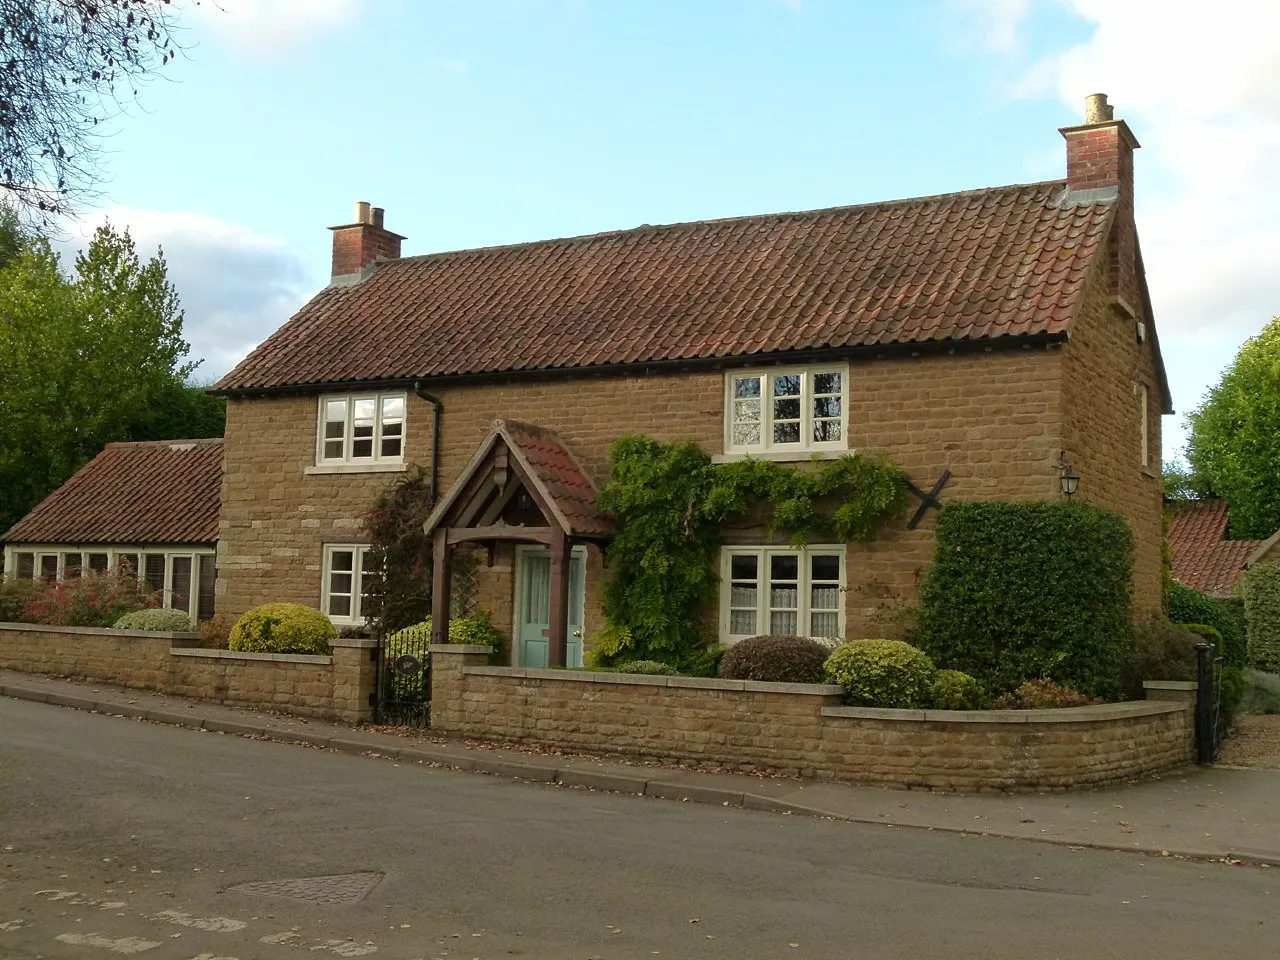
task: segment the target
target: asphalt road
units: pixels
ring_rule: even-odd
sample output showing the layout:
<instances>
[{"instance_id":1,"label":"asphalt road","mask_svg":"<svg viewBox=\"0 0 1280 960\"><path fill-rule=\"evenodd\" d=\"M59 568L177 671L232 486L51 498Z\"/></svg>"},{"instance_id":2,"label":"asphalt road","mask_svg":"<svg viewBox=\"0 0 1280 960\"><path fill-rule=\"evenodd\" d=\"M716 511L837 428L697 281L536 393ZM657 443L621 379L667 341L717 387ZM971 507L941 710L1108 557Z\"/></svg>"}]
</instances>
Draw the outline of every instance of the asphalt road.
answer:
<instances>
[{"instance_id":1,"label":"asphalt road","mask_svg":"<svg viewBox=\"0 0 1280 960\"><path fill-rule=\"evenodd\" d=\"M1259 958L1280 955L1280 870L1177 861L1016 841L843 823L543 786L162 726L0 698L0 958L81 958L135 955L154 960L281 960L331 957L444 958L871 958ZM354 903L318 903L236 886L336 875L346 880L267 887L281 894L366 896Z\"/></svg>"}]
</instances>

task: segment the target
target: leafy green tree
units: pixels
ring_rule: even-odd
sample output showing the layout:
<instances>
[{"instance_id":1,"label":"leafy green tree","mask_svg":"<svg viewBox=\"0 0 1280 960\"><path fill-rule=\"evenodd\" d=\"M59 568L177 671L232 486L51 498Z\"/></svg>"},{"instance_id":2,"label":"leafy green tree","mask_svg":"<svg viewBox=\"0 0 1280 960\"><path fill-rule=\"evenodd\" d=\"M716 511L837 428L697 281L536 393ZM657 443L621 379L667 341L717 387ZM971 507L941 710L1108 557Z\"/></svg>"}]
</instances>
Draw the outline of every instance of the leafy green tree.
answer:
<instances>
[{"instance_id":1,"label":"leafy green tree","mask_svg":"<svg viewBox=\"0 0 1280 960\"><path fill-rule=\"evenodd\" d=\"M192 434L180 412L199 410L196 425L217 436L222 423L184 385L197 365L186 360L190 348L182 336L183 315L161 254L142 262L129 235L105 226L99 229L67 275L46 239L28 237L18 255L0 271L0 531L8 527L111 441Z\"/></svg>"},{"instance_id":2,"label":"leafy green tree","mask_svg":"<svg viewBox=\"0 0 1280 960\"><path fill-rule=\"evenodd\" d=\"M1181 458L1165 462L1163 472L1164 498L1169 501L1184 503L1191 502L1211 495L1207 484Z\"/></svg>"},{"instance_id":3,"label":"leafy green tree","mask_svg":"<svg viewBox=\"0 0 1280 960\"><path fill-rule=\"evenodd\" d=\"M1264 539L1280 529L1280 318L1274 318L1261 332L1243 345L1236 358L1200 406L1187 416L1191 431L1186 454L1192 471L1212 494L1226 501L1230 509L1230 535L1237 539Z\"/></svg>"}]
</instances>

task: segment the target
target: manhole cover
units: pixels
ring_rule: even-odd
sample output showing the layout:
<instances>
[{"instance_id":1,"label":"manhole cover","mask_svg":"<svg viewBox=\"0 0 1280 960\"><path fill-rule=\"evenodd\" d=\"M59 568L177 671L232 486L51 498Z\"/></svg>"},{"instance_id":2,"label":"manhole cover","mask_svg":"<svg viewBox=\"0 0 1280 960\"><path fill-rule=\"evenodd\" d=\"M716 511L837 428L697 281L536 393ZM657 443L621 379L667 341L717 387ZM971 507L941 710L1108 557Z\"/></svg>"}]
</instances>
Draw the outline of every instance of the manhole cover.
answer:
<instances>
[{"instance_id":1,"label":"manhole cover","mask_svg":"<svg viewBox=\"0 0 1280 960\"><path fill-rule=\"evenodd\" d=\"M272 896L325 904L349 904L359 902L367 896L382 878L384 874L373 872L358 873L268 881L251 882L230 887L231 891L257 896Z\"/></svg>"}]
</instances>

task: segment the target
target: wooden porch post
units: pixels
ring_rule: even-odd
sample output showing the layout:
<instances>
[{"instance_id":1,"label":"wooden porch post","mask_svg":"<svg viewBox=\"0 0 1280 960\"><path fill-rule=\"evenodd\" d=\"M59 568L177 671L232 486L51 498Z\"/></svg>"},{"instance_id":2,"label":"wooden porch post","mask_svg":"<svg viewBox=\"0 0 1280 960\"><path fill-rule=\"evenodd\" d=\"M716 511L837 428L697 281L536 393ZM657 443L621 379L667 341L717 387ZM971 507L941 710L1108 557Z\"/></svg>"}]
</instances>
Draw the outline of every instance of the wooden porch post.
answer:
<instances>
[{"instance_id":1,"label":"wooden porch post","mask_svg":"<svg viewBox=\"0 0 1280 960\"><path fill-rule=\"evenodd\" d=\"M432 626L430 642L434 646L447 644L450 615L451 587L451 549L447 543L448 529L440 526L433 532L433 563Z\"/></svg>"},{"instance_id":2,"label":"wooden porch post","mask_svg":"<svg viewBox=\"0 0 1280 960\"><path fill-rule=\"evenodd\" d=\"M566 535L557 529L550 546L550 584L551 590L549 614L548 651L548 666L553 667L565 667L567 663L567 645L569 585L569 565L570 546Z\"/></svg>"}]
</instances>

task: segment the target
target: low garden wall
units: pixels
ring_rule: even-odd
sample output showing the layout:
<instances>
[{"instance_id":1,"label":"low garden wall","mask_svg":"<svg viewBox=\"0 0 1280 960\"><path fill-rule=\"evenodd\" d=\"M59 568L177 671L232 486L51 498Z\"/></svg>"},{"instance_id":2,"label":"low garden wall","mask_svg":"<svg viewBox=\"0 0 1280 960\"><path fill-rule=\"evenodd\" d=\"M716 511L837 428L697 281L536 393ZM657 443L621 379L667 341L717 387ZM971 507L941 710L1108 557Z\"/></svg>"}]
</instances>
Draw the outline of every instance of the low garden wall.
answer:
<instances>
[{"instance_id":1,"label":"low garden wall","mask_svg":"<svg viewBox=\"0 0 1280 960\"><path fill-rule=\"evenodd\" d=\"M331 656L259 654L200 648L198 635L190 634L0 623L0 668L84 678L216 702L263 707L293 714L354 722L371 717L369 698L375 686L372 640L333 640Z\"/></svg>"},{"instance_id":2,"label":"low garden wall","mask_svg":"<svg viewBox=\"0 0 1280 960\"><path fill-rule=\"evenodd\" d=\"M840 687L486 666L487 648L454 646L432 649L432 728L442 733L650 758L706 762L807 776L900 786L963 790L1059 789L1125 780L1176 768L1194 761L1194 684L1151 684L1146 701L1052 710L1010 711L891 710L845 707Z\"/></svg>"}]
</instances>

